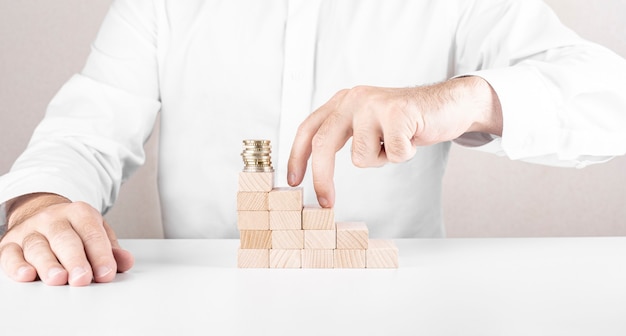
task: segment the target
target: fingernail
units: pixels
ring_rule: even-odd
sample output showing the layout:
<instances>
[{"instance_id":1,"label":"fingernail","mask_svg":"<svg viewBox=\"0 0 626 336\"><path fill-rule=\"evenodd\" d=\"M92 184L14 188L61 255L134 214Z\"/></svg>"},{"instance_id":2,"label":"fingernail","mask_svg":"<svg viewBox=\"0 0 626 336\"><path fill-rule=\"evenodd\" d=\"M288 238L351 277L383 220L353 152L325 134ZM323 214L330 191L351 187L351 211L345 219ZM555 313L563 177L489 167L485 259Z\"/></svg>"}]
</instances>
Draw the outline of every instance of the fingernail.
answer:
<instances>
[{"instance_id":1,"label":"fingernail","mask_svg":"<svg viewBox=\"0 0 626 336\"><path fill-rule=\"evenodd\" d=\"M296 174L294 173L289 173L288 176L288 183L293 186L295 184L296 178Z\"/></svg>"},{"instance_id":2,"label":"fingernail","mask_svg":"<svg viewBox=\"0 0 626 336\"><path fill-rule=\"evenodd\" d=\"M26 276L30 270L30 267L26 266L21 266L17 271L17 275L20 279Z\"/></svg>"},{"instance_id":3,"label":"fingernail","mask_svg":"<svg viewBox=\"0 0 626 336\"><path fill-rule=\"evenodd\" d=\"M60 273L64 271L62 268L56 267L54 267L49 270L47 276L48 274L48 279L52 279L53 278Z\"/></svg>"},{"instance_id":4,"label":"fingernail","mask_svg":"<svg viewBox=\"0 0 626 336\"><path fill-rule=\"evenodd\" d=\"M82 267L77 267L73 269L70 274L70 282L72 282L83 276L88 271L84 268Z\"/></svg>"},{"instance_id":5,"label":"fingernail","mask_svg":"<svg viewBox=\"0 0 626 336\"><path fill-rule=\"evenodd\" d=\"M105 266L101 266L95 270L95 276L96 278L100 278L104 277L110 273L111 273L112 269L109 267Z\"/></svg>"},{"instance_id":6,"label":"fingernail","mask_svg":"<svg viewBox=\"0 0 626 336\"><path fill-rule=\"evenodd\" d=\"M318 199L318 201L321 207L327 207L328 205L329 204L327 199L322 197Z\"/></svg>"}]
</instances>

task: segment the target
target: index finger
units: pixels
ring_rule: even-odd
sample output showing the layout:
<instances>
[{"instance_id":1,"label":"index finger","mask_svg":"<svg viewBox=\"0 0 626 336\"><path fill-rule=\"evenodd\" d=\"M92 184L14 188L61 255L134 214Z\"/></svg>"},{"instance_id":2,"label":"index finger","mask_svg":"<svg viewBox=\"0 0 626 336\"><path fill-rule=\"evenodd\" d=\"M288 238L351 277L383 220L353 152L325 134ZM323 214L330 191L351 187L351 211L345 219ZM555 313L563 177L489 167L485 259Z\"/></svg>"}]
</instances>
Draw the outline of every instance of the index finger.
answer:
<instances>
[{"instance_id":1,"label":"index finger","mask_svg":"<svg viewBox=\"0 0 626 336\"><path fill-rule=\"evenodd\" d=\"M326 103L310 114L299 126L293 142L288 161L288 174L287 178L289 185L296 186L301 183L305 175L307 163L312 154L312 144L313 138L330 113L333 111L339 99L345 95L345 90L339 92Z\"/></svg>"},{"instance_id":2,"label":"index finger","mask_svg":"<svg viewBox=\"0 0 626 336\"><path fill-rule=\"evenodd\" d=\"M334 111L330 113L313 138L312 143L312 165L313 183L319 204L323 207L333 207L335 202L334 173L336 152L340 150L345 144L352 134L351 119L349 115L343 114L338 111Z\"/></svg>"}]
</instances>

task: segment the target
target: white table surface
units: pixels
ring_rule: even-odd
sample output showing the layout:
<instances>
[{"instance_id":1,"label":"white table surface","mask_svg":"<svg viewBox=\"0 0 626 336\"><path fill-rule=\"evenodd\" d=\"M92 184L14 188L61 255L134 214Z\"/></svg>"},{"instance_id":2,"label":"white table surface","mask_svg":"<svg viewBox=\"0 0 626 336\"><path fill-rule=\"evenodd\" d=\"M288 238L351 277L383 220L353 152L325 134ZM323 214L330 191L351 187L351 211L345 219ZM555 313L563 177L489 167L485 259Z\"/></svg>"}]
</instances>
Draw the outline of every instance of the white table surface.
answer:
<instances>
[{"instance_id":1,"label":"white table surface","mask_svg":"<svg viewBox=\"0 0 626 336\"><path fill-rule=\"evenodd\" d=\"M442 239L396 240L400 254L400 269L387 270L237 269L236 264L237 240L122 240L122 245L132 251L136 258L135 268L108 284L93 284L87 287L49 287L40 282L16 283L0 274L0 335L193 335L567 335L626 335L626 238L613 238Z\"/></svg>"}]
</instances>

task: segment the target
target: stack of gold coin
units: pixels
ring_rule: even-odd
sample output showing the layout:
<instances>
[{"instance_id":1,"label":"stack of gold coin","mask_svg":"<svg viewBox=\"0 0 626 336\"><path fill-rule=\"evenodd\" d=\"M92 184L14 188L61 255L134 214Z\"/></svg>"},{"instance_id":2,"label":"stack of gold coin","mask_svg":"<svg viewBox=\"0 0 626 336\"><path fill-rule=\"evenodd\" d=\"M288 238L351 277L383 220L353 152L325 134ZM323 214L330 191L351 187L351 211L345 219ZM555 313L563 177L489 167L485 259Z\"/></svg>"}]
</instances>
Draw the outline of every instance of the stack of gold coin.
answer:
<instances>
[{"instance_id":1,"label":"stack of gold coin","mask_svg":"<svg viewBox=\"0 0 626 336\"><path fill-rule=\"evenodd\" d=\"M243 140L243 151L241 155L244 163L244 172L272 172L274 171L271 160L271 147L270 140Z\"/></svg>"}]
</instances>

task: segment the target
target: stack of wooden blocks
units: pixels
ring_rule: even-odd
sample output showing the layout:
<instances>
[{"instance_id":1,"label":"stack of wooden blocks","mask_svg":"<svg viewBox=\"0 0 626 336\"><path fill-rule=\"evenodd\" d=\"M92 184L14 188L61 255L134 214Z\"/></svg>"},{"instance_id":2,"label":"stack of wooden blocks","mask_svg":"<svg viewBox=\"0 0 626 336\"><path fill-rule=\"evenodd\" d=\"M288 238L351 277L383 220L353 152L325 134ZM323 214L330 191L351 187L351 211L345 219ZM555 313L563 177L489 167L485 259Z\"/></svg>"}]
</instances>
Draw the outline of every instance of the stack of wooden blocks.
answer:
<instances>
[{"instance_id":1,"label":"stack of wooden blocks","mask_svg":"<svg viewBox=\"0 0 626 336\"><path fill-rule=\"evenodd\" d=\"M237 198L238 228L240 232L240 247L238 251L238 267L243 268L398 268L398 250L392 240L376 239L369 239L369 233L366 224L362 222L335 222L334 209L303 205L303 188L274 187L274 172L240 172Z\"/></svg>"}]
</instances>

